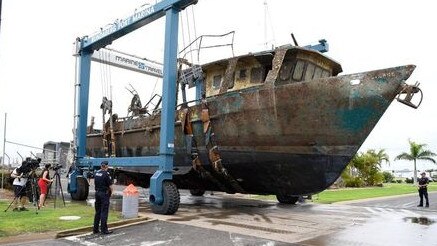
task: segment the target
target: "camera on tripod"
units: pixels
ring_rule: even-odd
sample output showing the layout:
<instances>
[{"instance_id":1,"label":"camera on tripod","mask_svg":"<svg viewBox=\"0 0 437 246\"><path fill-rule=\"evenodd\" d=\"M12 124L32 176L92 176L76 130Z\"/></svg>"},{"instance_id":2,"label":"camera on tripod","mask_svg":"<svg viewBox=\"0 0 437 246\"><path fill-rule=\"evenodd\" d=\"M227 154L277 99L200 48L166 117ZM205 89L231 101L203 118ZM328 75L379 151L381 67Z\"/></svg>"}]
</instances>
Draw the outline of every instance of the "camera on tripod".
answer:
<instances>
[{"instance_id":1,"label":"camera on tripod","mask_svg":"<svg viewBox=\"0 0 437 246\"><path fill-rule=\"evenodd\" d=\"M61 167L62 169L62 165L57 163L58 164L54 164L51 168L52 170L56 171L60 169Z\"/></svg>"},{"instance_id":2,"label":"camera on tripod","mask_svg":"<svg viewBox=\"0 0 437 246\"><path fill-rule=\"evenodd\" d=\"M41 158L33 159L29 157L24 161L23 160L20 170L23 174L23 176L28 176L39 167L41 162Z\"/></svg>"}]
</instances>

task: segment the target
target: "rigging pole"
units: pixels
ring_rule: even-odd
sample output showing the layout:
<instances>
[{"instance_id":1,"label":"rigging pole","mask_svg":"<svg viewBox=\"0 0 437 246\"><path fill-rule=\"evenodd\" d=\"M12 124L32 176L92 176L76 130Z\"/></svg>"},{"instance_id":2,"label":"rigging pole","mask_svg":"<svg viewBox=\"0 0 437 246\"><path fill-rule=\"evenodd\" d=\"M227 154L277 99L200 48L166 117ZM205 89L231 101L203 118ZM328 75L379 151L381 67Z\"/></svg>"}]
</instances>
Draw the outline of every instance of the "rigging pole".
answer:
<instances>
[{"instance_id":1,"label":"rigging pole","mask_svg":"<svg viewBox=\"0 0 437 246\"><path fill-rule=\"evenodd\" d=\"M2 17L1 19L2 13L2 0L0 0L0 30L1 32L1 27Z\"/></svg>"}]
</instances>

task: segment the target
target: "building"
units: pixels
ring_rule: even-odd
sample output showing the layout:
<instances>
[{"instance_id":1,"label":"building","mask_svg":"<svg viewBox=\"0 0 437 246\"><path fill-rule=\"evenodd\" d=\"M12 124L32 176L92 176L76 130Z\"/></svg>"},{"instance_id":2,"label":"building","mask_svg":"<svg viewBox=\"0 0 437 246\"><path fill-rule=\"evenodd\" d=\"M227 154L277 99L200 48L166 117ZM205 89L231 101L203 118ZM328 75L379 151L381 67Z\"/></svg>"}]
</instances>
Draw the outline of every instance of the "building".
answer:
<instances>
[{"instance_id":1,"label":"building","mask_svg":"<svg viewBox=\"0 0 437 246\"><path fill-rule=\"evenodd\" d=\"M43 154L42 163L49 163L53 166L57 165L61 165L61 168L65 169L67 166L66 162L67 160L67 155L70 148L70 143L68 142L56 142L50 141L45 143L44 144L43 149Z\"/></svg>"}]
</instances>

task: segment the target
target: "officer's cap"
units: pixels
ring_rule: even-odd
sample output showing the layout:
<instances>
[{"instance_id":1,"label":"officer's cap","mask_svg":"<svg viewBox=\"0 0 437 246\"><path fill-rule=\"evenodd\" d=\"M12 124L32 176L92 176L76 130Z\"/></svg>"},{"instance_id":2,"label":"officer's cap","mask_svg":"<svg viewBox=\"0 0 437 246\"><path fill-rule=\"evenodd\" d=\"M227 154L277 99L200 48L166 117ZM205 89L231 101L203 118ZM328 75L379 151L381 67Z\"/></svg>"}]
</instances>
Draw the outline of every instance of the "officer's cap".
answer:
<instances>
[{"instance_id":1,"label":"officer's cap","mask_svg":"<svg viewBox=\"0 0 437 246\"><path fill-rule=\"evenodd\" d=\"M103 161L102 163L101 161L101 166L108 166L108 162L107 161Z\"/></svg>"},{"instance_id":2,"label":"officer's cap","mask_svg":"<svg viewBox=\"0 0 437 246\"><path fill-rule=\"evenodd\" d=\"M425 175L423 174L427 175L425 174L427 173L423 172L422 171L421 175Z\"/></svg>"}]
</instances>

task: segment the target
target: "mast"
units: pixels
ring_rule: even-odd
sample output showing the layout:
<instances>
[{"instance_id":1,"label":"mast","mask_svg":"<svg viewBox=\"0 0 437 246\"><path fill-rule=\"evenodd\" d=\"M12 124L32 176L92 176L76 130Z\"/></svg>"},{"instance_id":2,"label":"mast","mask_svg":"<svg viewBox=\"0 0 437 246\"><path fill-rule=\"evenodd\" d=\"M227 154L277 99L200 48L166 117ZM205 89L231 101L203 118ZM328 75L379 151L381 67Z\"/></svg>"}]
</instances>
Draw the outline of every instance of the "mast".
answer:
<instances>
[{"instance_id":1,"label":"mast","mask_svg":"<svg viewBox=\"0 0 437 246\"><path fill-rule=\"evenodd\" d=\"M2 7L2 0L0 0L0 31L1 29L1 25L2 17L1 19Z\"/></svg>"}]
</instances>

